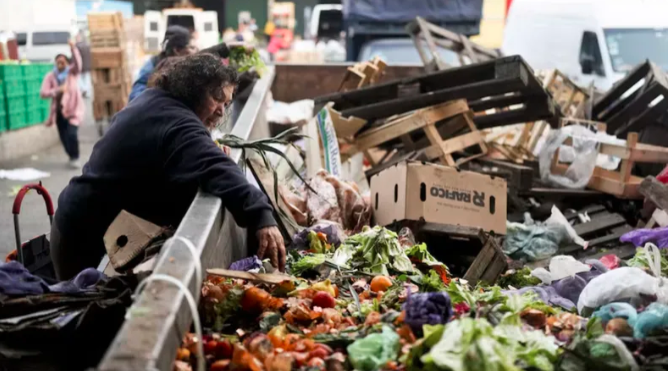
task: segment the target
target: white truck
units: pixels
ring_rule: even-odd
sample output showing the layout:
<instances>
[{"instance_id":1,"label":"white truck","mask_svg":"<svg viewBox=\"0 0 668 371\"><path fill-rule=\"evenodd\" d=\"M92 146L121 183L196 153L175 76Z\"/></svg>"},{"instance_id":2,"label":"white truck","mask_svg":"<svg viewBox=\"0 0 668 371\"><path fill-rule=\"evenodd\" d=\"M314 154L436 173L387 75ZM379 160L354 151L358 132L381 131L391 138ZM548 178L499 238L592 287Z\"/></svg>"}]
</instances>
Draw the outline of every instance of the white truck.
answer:
<instances>
[{"instance_id":1,"label":"white truck","mask_svg":"<svg viewBox=\"0 0 668 371\"><path fill-rule=\"evenodd\" d=\"M593 82L598 89L607 90L636 65L648 58L668 72L668 0L513 0L506 23L502 52L506 55L520 54L534 69L558 69L580 85L585 86Z\"/></svg>"},{"instance_id":2,"label":"white truck","mask_svg":"<svg viewBox=\"0 0 668 371\"><path fill-rule=\"evenodd\" d=\"M0 31L7 31L14 32L19 46L19 58L39 62L45 62L52 61L57 54L70 55L70 48L67 41L76 34L77 30L75 0L0 0Z\"/></svg>"},{"instance_id":3,"label":"white truck","mask_svg":"<svg viewBox=\"0 0 668 371\"><path fill-rule=\"evenodd\" d=\"M149 52L156 52L160 51L166 29L170 26L175 25L183 26L193 32L197 41L197 46L201 49L210 47L216 45L220 40L220 34L218 28L218 17L216 11L204 11L200 9L192 8L172 8L161 11L145 11L144 19L145 50Z\"/></svg>"}]
</instances>

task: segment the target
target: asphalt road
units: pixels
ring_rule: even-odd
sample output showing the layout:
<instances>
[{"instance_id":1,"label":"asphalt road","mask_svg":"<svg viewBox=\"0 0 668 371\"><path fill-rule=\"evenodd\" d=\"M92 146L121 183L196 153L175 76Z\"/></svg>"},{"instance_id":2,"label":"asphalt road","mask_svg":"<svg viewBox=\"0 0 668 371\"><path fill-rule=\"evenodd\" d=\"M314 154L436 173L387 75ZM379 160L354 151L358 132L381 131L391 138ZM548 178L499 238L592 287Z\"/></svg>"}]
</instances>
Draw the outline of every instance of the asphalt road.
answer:
<instances>
[{"instance_id":1,"label":"asphalt road","mask_svg":"<svg viewBox=\"0 0 668 371\"><path fill-rule=\"evenodd\" d=\"M68 183L71 178L80 174L81 170L72 170L67 165L67 157L62 146L58 145L45 151L23 158L6 162L0 163L0 169L6 170L27 167L33 168L50 173L50 177L42 179L43 185L51 195L56 209L58 196ZM0 179L0 261L4 261L6 254L15 249L16 245L12 208L15 196L11 192L18 186L39 181L26 182L12 181ZM24 241L48 232L50 228L45 205L43 200L36 192L29 192L24 199L19 218L20 222L21 238ZM91 110L87 108L85 121L79 129L80 153L82 165L88 160L94 144L99 137L92 117Z\"/></svg>"}]
</instances>

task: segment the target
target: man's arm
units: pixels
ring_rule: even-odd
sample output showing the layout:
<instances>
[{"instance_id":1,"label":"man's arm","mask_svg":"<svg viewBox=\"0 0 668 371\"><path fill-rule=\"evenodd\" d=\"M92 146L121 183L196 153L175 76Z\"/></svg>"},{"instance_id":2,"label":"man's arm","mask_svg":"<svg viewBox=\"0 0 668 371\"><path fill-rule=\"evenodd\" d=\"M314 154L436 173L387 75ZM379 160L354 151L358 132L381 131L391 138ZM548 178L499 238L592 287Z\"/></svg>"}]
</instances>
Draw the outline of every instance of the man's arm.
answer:
<instances>
[{"instance_id":1,"label":"man's arm","mask_svg":"<svg viewBox=\"0 0 668 371\"><path fill-rule=\"evenodd\" d=\"M163 138L163 144L165 160L164 165L170 181L181 182L197 181L203 191L212 194L221 198L225 207L232 213L237 223L241 226L257 230L269 226L275 226L276 222L273 217L272 208L265 194L248 182L245 175L233 160L226 155L213 141L201 123L193 120L189 122L181 122L171 126L166 132Z\"/></svg>"}]
</instances>

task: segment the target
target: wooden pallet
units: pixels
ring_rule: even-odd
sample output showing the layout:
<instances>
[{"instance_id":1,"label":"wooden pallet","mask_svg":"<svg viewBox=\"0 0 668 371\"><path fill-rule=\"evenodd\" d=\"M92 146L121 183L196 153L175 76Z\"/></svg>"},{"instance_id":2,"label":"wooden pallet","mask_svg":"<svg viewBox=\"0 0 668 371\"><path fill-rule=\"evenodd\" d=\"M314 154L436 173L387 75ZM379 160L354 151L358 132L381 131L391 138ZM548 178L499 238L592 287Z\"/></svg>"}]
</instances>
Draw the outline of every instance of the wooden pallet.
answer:
<instances>
[{"instance_id":1,"label":"wooden pallet","mask_svg":"<svg viewBox=\"0 0 668 371\"><path fill-rule=\"evenodd\" d=\"M668 163L668 148L638 143L638 133L628 133L626 145L620 145L604 143L599 143L599 153L614 156L622 159L619 171L611 171L596 167L587 187L621 198L634 199L643 198L638 189L643 179L631 174L633 168L636 163ZM559 149L554 152L551 168L553 174L564 174L568 168L568 164L562 164L558 162ZM605 132L606 128L605 124L598 124L597 130ZM563 145L572 145L572 138L568 138ZM562 126L568 124L566 120Z\"/></svg>"},{"instance_id":2,"label":"wooden pallet","mask_svg":"<svg viewBox=\"0 0 668 371\"><path fill-rule=\"evenodd\" d=\"M458 100L418 110L390 121L382 126L365 132L356 137L352 146L348 147L344 154L348 156L377 147L389 141L399 138L403 141L406 150L423 150L428 160L439 159L444 165L456 166L473 158L478 157L487 153L487 148L480 133L473 122L471 112L465 100ZM465 122L471 132L460 136L444 140L436 125L441 122L445 125L460 125L461 121ZM480 145L482 154L469 157L465 159L455 162L451 154L475 145ZM430 144L427 148L416 148L409 134L419 130L423 130Z\"/></svg>"},{"instance_id":3,"label":"wooden pallet","mask_svg":"<svg viewBox=\"0 0 668 371\"><path fill-rule=\"evenodd\" d=\"M537 71L536 76L540 79L545 89L553 96L553 101L559 105L562 115L566 117L575 118L583 118L586 104L589 99L589 94L558 70ZM513 136L511 145L504 140L496 140L505 135L503 134L489 140L488 143L493 150L499 153L507 159L517 163L521 163L527 159L531 160L535 158L534 152L540 138L543 137L548 126L546 121L533 121L525 124L519 134Z\"/></svg>"},{"instance_id":4,"label":"wooden pallet","mask_svg":"<svg viewBox=\"0 0 668 371\"><path fill-rule=\"evenodd\" d=\"M121 48L91 48L91 53L92 69L104 69L115 68L124 69L126 65L125 51Z\"/></svg>"},{"instance_id":5,"label":"wooden pallet","mask_svg":"<svg viewBox=\"0 0 668 371\"><path fill-rule=\"evenodd\" d=\"M597 101L592 110L592 120L605 122L609 133L622 137L632 131L641 131L645 126L655 124L668 110L668 98L658 101L660 96L668 97L668 79L660 67L648 61L639 65L608 91L602 98ZM640 88L629 94L637 84L641 84Z\"/></svg>"},{"instance_id":6,"label":"wooden pallet","mask_svg":"<svg viewBox=\"0 0 668 371\"><path fill-rule=\"evenodd\" d=\"M496 109L497 113L485 115L476 115L474 119L477 127L481 129L498 126L554 118L555 109L549 96L533 74L532 70L520 56L512 56L451 69L424 74L420 76L376 84L352 91L335 93L315 98L316 107L334 101L334 107L345 117L353 116L370 122L415 110L459 99L467 99L471 111L480 112ZM554 122L555 128L559 122Z\"/></svg>"},{"instance_id":7,"label":"wooden pallet","mask_svg":"<svg viewBox=\"0 0 668 371\"><path fill-rule=\"evenodd\" d=\"M410 22L406 27L428 72L443 70L450 67L442 58L438 48L443 48L454 51L458 54L460 65L464 65L496 59L502 56L500 51L489 49L470 41L465 35L458 34L430 23L418 16L414 21Z\"/></svg>"},{"instance_id":8,"label":"wooden pallet","mask_svg":"<svg viewBox=\"0 0 668 371\"><path fill-rule=\"evenodd\" d=\"M351 67L347 68L346 73L342 81L338 90L340 92L344 92L361 88L378 82L382 76L387 65L383 60L376 56L375 58L367 62L358 63Z\"/></svg>"},{"instance_id":9,"label":"wooden pallet","mask_svg":"<svg viewBox=\"0 0 668 371\"><path fill-rule=\"evenodd\" d=\"M93 103L93 115L95 120L99 121L105 118L109 119L124 108L127 104L127 95L125 95L125 99L105 99L101 98L99 99L96 97Z\"/></svg>"}]
</instances>

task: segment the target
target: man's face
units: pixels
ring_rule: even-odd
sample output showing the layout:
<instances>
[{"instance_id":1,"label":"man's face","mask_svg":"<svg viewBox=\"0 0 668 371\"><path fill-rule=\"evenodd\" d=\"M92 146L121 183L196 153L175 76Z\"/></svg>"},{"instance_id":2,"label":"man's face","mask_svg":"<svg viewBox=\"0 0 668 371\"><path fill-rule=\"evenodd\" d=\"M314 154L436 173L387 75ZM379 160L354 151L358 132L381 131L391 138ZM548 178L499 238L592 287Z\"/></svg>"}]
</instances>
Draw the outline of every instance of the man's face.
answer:
<instances>
[{"instance_id":1,"label":"man's face","mask_svg":"<svg viewBox=\"0 0 668 371\"><path fill-rule=\"evenodd\" d=\"M232 100L232 96L234 92L234 85L228 85L223 88L224 94L224 99L220 101L210 96L207 99L203 108L199 115L198 115L206 127L211 130L220 125L224 119L226 110Z\"/></svg>"}]
</instances>

